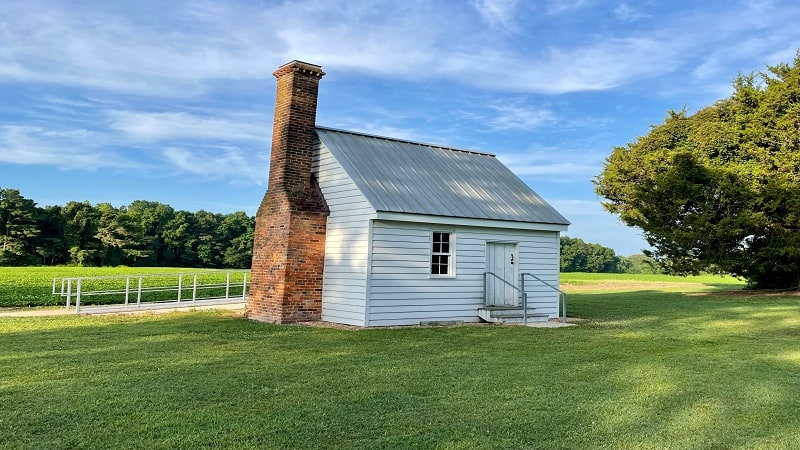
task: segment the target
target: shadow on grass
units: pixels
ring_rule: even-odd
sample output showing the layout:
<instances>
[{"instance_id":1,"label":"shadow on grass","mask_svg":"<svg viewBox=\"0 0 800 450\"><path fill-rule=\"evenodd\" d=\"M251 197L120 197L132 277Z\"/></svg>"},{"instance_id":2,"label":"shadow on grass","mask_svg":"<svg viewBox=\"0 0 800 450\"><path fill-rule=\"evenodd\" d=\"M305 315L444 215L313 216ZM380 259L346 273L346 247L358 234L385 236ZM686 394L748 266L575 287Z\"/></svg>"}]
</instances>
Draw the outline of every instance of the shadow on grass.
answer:
<instances>
[{"instance_id":1,"label":"shadow on grass","mask_svg":"<svg viewBox=\"0 0 800 450\"><path fill-rule=\"evenodd\" d=\"M263 324L206 313L130 317L13 319L0 325L0 403L14 407L0 409L0 423L11 432L0 435L0 446L88 447L369 448L424 447L463 448L641 448L753 447L790 448L798 439L800 404L795 394L800 385L800 352L795 351L800 314L796 298L746 299L646 291L626 293L570 295L570 311L587 319L577 327L559 329L483 326L353 331Z\"/></svg>"}]
</instances>

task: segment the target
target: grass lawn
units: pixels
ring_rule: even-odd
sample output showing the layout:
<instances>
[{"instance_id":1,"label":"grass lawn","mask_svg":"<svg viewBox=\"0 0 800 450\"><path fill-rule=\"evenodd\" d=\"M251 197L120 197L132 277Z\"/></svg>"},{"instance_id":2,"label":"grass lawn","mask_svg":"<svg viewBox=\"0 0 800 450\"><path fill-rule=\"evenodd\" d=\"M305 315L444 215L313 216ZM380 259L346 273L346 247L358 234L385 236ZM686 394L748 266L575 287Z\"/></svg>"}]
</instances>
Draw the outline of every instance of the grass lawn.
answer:
<instances>
[{"instance_id":1,"label":"grass lawn","mask_svg":"<svg viewBox=\"0 0 800 450\"><path fill-rule=\"evenodd\" d=\"M0 448L573 448L796 448L800 438L800 298L792 296L754 296L717 290L700 282L682 292L654 287L625 292L571 292L569 314L585 318L578 326L560 329L484 326L350 330L261 324L216 311L137 316L0 318Z\"/></svg>"}]
</instances>

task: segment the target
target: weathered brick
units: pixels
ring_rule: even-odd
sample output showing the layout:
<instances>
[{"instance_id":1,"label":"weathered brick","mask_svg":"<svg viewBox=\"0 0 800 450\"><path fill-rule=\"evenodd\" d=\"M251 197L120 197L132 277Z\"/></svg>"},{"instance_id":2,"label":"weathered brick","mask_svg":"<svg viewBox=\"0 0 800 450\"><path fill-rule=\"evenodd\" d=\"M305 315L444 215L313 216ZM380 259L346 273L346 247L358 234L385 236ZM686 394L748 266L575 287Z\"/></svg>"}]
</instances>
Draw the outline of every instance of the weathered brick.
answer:
<instances>
[{"instance_id":1,"label":"weathered brick","mask_svg":"<svg viewBox=\"0 0 800 450\"><path fill-rule=\"evenodd\" d=\"M328 210L311 172L318 87L319 80L324 74L319 67L294 60L276 70L277 88L268 188L257 212L252 265L252 278L247 307L247 317L256 320L275 323L286 323L320 319L322 306L322 277L324 266L324 239Z\"/></svg>"}]
</instances>

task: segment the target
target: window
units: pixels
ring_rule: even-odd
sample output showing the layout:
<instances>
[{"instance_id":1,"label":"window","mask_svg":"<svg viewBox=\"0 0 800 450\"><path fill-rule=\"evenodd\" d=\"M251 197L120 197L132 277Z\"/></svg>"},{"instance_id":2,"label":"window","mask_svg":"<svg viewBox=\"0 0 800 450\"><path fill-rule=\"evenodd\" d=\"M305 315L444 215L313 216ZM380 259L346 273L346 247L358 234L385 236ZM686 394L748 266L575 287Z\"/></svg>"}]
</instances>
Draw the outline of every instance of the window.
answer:
<instances>
[{"instance_id":1,"label":"window","mask_svg":"<svg viewBox=\"0 0 800 450\"><path fill-rule=\"evenodd\" d=\"M432 231L432 238L431 265L431 275L442 276L453 276L453 256L451 243L452 233L448 232Z\"/></svg>"}]
</instances>

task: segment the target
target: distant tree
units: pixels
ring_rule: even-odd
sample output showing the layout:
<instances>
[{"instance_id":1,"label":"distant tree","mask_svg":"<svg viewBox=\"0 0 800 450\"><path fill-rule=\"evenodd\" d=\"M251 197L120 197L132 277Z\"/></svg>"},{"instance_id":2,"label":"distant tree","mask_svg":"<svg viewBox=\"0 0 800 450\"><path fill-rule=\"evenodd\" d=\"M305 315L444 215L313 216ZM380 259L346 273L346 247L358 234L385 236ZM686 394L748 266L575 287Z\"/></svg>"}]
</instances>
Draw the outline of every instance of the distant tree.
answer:
<instances>
[{"instance_id":1,"label":"distant tree","mask_svg":"<svg viewBox=\"0 0 800 450\"><path fill-rule=\"evenodd\" d=\"M220 225L223 218L222 214L211 213L203 210L199 210L194 214L196 221L196 228L195 232L197 237L196 253L202 267L209 267L214 268L222 266L223 261L224 247L218 234Z\"/></svg>"},{"instance_id":2,"label":"distant tree","mask_svg":"<svg viewBox=\"0 0 800 450\"><path fill-rule=\"evenodd\" d=\"M626 273L639 274L659 274L664 272L655 260L643 254L636 254L624 258L627 266L624 272Z\"/></svg>"},{"instance_id":3,"label":"distant tree","mask_svg":"<svg viewBox=\"0 0 800 450\"><path fill-rule=\"evenodd\" d=\"M561 262L560 266L562 272L618 273L623 271L623 261L620 257L616 256L612 249L596 244L587 243L580 239L565 236L561 238Z\"/></svg>"},{"instance_id":4,"label":"distant tree","mask_svg":"<svg viewBox=\"0 0 800 450\"><path fill-rule=\"evenodd\" d=\"M62 215L62 208L59 206L47 206L40 209L37 219L37 225L41 232L34 241L35 252L42 258L41 263L47 265L63 264L68 262L68 249L64 235L65 225L65 221Z\"/></svg>"},{"instance_id":5,"label":"distant tree","mask_svg":"<svg viewBox=\"0 0 800 450\"><path fill-rule=\"evenodd\" d=\"M223 252L223 265L227 267L242 268L249 268L251 263L255 223L255 219L240 211L225 216L219 226L217 232L218 239L222 240Z\"/></svg>"},{"instance_id":6,"label":"distant tree","mask_svg":"<svg viewBox=\"0 0 800 450\"><path fill-rule=\"evenodd\" d=\"M96 237L99 218L99 212L87 201L82 202L70 201L60 210L64 221L64 241L69 254L70 263L82 266L98 264L97 253L101 243Z\"/></svg>"},{"instance_id":7,"label":"distant tree","mask_svg":"<svg viewBox=\"0 0 800 450\"><path fill-rule=\"evenodd\" d=\"M142 254L136 261L136 265L153 266L158 265L170 257L168 253L163 235L168 223L175 217L175 211L171 206L152 201L136 200L127 207L126 214L131 223L136 225L131 230L136 232L135 238L141 248Z\"/></svg>"},{"instance_id":8,"label":"distant tree","mask_svg":"<svg viewBox=\"0 0 800 450\"><path fill-rule=\"evenodd\" d=\"M163 254L162 260L164 264L172 266L191 267L201 267L196 250L198 240L197 231L197 224L193 213L185 211L178 211L171 220L168 221L162 233L162 237L165 247Z\"/></svg>"},{"instance_id":9,"label":"distant tree","mask_svg":"<svg viewBox=\"0 0 800 450\"><path fill-rule=\"evenodd\" d=\"M37 208L34 202L21 196L19 191L14 189L0 189L0 265L22 265L31 263L35 258L32 247L33 238L39 235L40 231L37 226L36 220L37 214Z\"/></svg>"},{"instance_id":10,"label":"distant tree","mask_svg":"<svg viewBox=\"0 0 800 450\"><path fill-rule=\"evenodd\" d=\"M98 252L101 264L107 266L112 266L125 264L135 265L138 259L147 257L146 245L149 240L144 237L139 225L129 216L124 208L118 209L107 203L102 203L96 206L99 213L96 237L101 245Z\"/></svg>"},{"instance_id":11,"label":"distant tree","mask_svg":"<svg viewBox=\"0 0 800 450\"><path fill-rule=\"evenodd\" d=\"M628 225L639 227L653 250L649 254L669 273L688 274L706 271L722 271L746 278L751 286L765 288L800 287L800 51L792 65L782 64L768 67L768 72L737 77L733 82L734 94L688 117L685 111L670 112L664 122L625 147L615 148L595 182L598 193L608 200L603 205Z\"/></svg>"}]
</instances>

